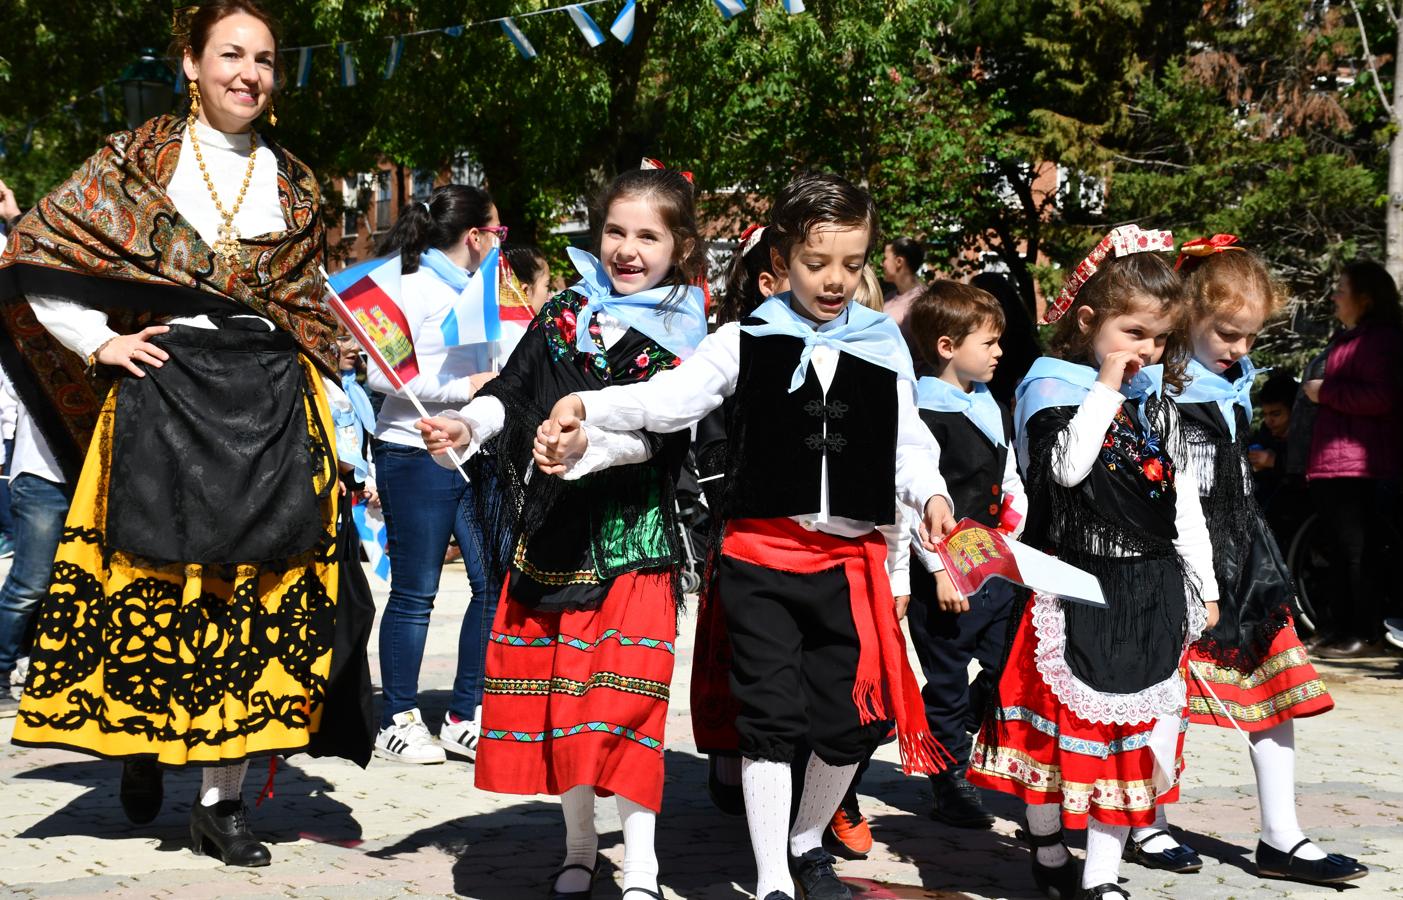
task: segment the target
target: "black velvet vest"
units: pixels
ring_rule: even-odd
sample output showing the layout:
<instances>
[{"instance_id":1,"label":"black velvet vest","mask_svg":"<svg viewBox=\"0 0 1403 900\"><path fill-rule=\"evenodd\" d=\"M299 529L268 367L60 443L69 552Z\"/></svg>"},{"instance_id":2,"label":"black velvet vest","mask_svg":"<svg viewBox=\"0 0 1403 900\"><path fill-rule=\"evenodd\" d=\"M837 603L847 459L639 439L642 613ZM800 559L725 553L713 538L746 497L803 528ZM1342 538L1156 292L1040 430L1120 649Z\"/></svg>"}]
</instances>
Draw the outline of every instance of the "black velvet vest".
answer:
<instances>
[{"instance_id":1,"label":"black velvet vest","mask_svg":"<svg viewBox=\"0 0 1403 900\"><path fill-rule=\"evenodd\" d=\"M825 453L828 460L829 514L882 525L894 522L897 419L896 373L842 352L826 396L812 365L801 388L790 394L789 385L803 348L801 339L780 335L757 337L742 333L732 448L732 476L726 518L779 518L814 513L820 509L821 467Z\"/></svg>"},{"instance_id":2,"label":"black velvet vest","mask_svg":"<svg viewBox=\"0 0 1403 900\"><path fill-rule=\"evenodd\" d=\"M921 409L918 413L941 447L940 469L954 504L953 513L956 519L970 518L983 525L992 527L998 525L1003 499L1002 480L1009 446L997 446L962 412L943 412ZM1009 430L1005 422L1005 441L1009 440Z\"/></svg>"}]
</instances>

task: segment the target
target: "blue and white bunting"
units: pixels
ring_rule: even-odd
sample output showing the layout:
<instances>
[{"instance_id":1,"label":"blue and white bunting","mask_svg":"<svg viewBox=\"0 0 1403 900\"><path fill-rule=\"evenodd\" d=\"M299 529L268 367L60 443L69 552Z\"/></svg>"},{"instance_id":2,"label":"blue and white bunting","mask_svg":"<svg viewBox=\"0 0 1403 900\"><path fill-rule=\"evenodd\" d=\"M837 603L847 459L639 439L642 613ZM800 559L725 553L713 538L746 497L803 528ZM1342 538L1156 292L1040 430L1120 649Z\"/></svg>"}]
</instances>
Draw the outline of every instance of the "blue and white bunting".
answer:
<instances>
[{"instance_id":1,"label":"blue and white bunting","mask_svg":"<svg viewBox=\"0 0 1403 900\"><path fill-rule=\"evenodd\" d=\"M312 48L304 47L299 49L295 77L295 84L297 88L305 88L310 80L312 57Z\"/></svg>"},{"instance_id":2,"label":"blue and white bunting","mask_svg":"<svg viewBox=\"0 0 1403 900\"><path fill-rule=\"evenodd\" d=\"M503 31L524 60L531 60L537 56L537 52L529 40L510 17L502 19L500 23Z\"/></svg>"},{"instance_id":3,"label":"blue and white bunting","mask_svg":"<svg viewBox=\"0 0 1403 900\"><path fill-rule=\"evenodd\" d=\"M401 36L391 39L389 52L384 71L384 79L387 80L391 79L397 69L403 54L405 42L405 38Z\"/></svg>"},{"instance_id":4,"label":"blue and white bunting","mask_svg":"<svg viewBox=\"0 0 1403 900\"><path fill-rule=\"evenodd\" d=\"M443 33L449 37L458 38L464 34L465 30L465 26L460 24L442 29Z\"/></svg>"},{"instance_id":5,"label":"blue and white bunting","mask_svg":"<svg viewBox=\"0 0 1403 900\"><path fill-rule=\"evenodd\" d=\"M746 11L747 8L743 0L714 0L715 5L725 20L729 21L736 16Z\"/></svg>"},{"instance_id":6,"label":"blue and white bunting","mask_svg":"<svg viewBox=\"0 0 1403 900\"><path fill-rule=\"evenodd\" d=\"M634 34L636 0L628 0L611 25L610 32L621 42L626 45L630 43Z\"/></svg>"},{"instance_id":7,"label":"blue and white bunting","mask_svg":"<svg viewBox=\"0 0 1403 900\"><path fill-rule=\"evenodd\" d=\"M343 42L338 45L340 78L341 87L351 87L357 84L355 61L351 51L350 42Z\"/></svg>"},{"instance_id":8,"label":"blue and white bunting","mask_svg":"<svg viewBox=\"0 0 1403 900\"><path fill-rule=\"evenodd\" d=\"M596 48L605 42L606 38L596 22L581 6L573 5L566 8L568 14L584 38L591 48Z\"/></svg>"},{"instance_id":9,"label":"blue and white bunting","mask_svg":"<svg viewBox=\"0 0 1403 900\"><path fill-rule=\"evenodd\" d=\"M803 0L782 0L783 6L786 12L791 15L795 15L805 12L806 8Z\"/></svg>"}]
</instances>

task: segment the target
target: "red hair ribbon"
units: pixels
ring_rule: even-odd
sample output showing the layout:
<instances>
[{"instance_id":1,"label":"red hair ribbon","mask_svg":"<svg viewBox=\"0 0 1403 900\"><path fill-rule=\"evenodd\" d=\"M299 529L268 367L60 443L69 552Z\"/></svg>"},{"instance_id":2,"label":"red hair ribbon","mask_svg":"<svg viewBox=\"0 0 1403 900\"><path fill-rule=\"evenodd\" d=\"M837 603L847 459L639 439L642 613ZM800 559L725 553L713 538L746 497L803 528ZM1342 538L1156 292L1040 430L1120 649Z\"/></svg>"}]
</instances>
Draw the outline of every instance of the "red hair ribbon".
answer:
<instances>
[{"instance_id":1,"label":"red hair ribbon","mask_svg":"<svg viewBox=\"0 0 1403 900\"><path fill-rule=\"evenodd\" d=\"M662 162L656 159L644 157L641 161L639 166L640 170L651 170L676 171L691 184L694 184L693 173L689 171L671 170Z\"/></svg>"},{"instance_id":2,"label":"red hair ribbon","mask_svg":"<svg viewBox=\"0 0 1403 900\"><path fill-rule=\"evenodd\" d=\"M1219 233L1209 237L1200 237L1184 243L1181 247L1174 266L1175 271L1179 271L1185 263L1189 263L1190 269L1204 258L1208 257L1227 250L1244 250L1245 248L1236 245L1238 237L1231 234Z\"/></svg>"},{"instance_id":3,"label":"red hair ribbon","mask_svg":"<svg viewBox=\"0 0 1403 900\"><path fill-rule=\"evenodd\" d=\"M744 255L754 248L762 237L766 226L759 224L751 224L742 233L740 237L740 253Z\"/></svg>"},{"instance_id":4,"label":"red hair ribbon","mask_svg":"<svg viewBox=\"0 0 1403 900\"><path fill-rule=\"evenodd\" d=\"M1068 277L1059 293L1044 315L1043 323L1056 322L1071 307L1079 290L1095 273L1108 256L1119 257L1141 252L1173 251L1173 237L1171 232L1164 230L1144 230L1135 224L1128 224L1114 229L1100 241Z\"/></svg>"}]
</instances>

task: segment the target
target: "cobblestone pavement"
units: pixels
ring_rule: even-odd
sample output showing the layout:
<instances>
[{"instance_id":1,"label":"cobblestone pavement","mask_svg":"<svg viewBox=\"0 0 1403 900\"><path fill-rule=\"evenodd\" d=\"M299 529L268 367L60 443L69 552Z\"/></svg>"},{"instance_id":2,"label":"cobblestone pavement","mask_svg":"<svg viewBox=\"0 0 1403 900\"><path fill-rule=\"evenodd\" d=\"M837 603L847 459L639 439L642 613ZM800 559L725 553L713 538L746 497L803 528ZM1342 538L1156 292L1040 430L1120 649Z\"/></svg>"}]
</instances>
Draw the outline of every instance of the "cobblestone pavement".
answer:
<instances>
[{"instance_id":1,"label":"cobblestone pavement","mask_svg":"<svg viewBox=\"0 0 1403 900\"><path fill-rule=\"evenodd\" d=\"M255 870L228 869L189 850L187 822L199 775L179 772L167 777L167 807L149 827L127 824L116 800L118 765L67 752L16 748L8 744L14 721L0 723L0 895L7 897L206 898L321 898L470 897L491 900L544 897L544 878L556 866L564 834L554 800L491 795L473 788L471 767L461 762L419 767L375 760L365 772L348 763L293 756L277 774L276 795L252 813L254 828L272 845L273 866ZM1300 812L1305 831L1328 848L1357 856L1374 872L1347 892L1356 899L1403 895L1403 667L1396 660L1321 666L1337 701L1334 713L1298 725ZM860 898L1037 898L1024 849L1013 839L1019 808L1002 795L988 797L1001 818L992 831L972 832L949 828L929 820L930 788L922 779L901 776L892 746L884 747L864 784L864 803L877 843L868 860L842 863L839 870ZM1176 878L1126 864L1121 875L1135 898L1222 898L1329 897L1335 891L1256 879L1251 862L1257 816L1252 774L1245 748L1237 734L1205 728L1189 732L1184 799L1170 814L1208 861L1201 874ZM666 798L657 833L666 896L712 900L747 897L755 874L743 820L723 817L710 806L705 789L706 766L691 743L687 704L692 636L690 618L681 637L668 734ZM440 722L453 674L456 633L469 594L461 566L447 568L422 672L422 705L429 721ZM597 809L602 851L608 862L595 887L600 900L619 897L617 870L623 851L614 804L602 801ZM256 794L267 772L255 769L246 790ZM378 602L384 603L385 585L374 582Z\"/></svg>"}]
</instances>

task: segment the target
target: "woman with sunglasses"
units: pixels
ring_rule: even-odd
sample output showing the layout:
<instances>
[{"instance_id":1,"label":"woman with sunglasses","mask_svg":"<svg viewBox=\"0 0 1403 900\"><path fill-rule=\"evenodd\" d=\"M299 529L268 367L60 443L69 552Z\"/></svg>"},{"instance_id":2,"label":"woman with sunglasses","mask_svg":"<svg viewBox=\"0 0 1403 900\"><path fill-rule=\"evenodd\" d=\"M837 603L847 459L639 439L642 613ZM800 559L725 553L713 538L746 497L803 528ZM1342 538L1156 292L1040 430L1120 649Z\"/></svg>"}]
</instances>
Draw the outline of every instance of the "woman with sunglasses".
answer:
<instances>
[{"instance_id":1,"label":"woman with sunglasses","mask_svg":"<svg viewBox=\"0 0 1403 900\"><path fill-rule=\"evenodd\" d=\"M372 366L367 384L387 396L377 417L373 453L391 564L391 587L381 624L379 649L384 703L374 752L384 759L413 764L443 763L446 751L474 762L479 731L476 712L482 696L482 659L487 629L493 618L500 585L490 584L475 513L482 485L469 485L459 472L439 466L431 458L414 426L422 414ZM492 358L500 349L491 344L447 345L442 327L456 300L491 250L507 235L491 197L480 188L453 184L437 187L427 199L407 205L377 251L401 254L401 304L408 322L419 373L408 385L431 415L467 404L505 360ZM450 537L458 539L473 596L462 624L454 688L437 742L428 730L417 704L418 679L430 618Z\"/></svg>"}]
</instances>

